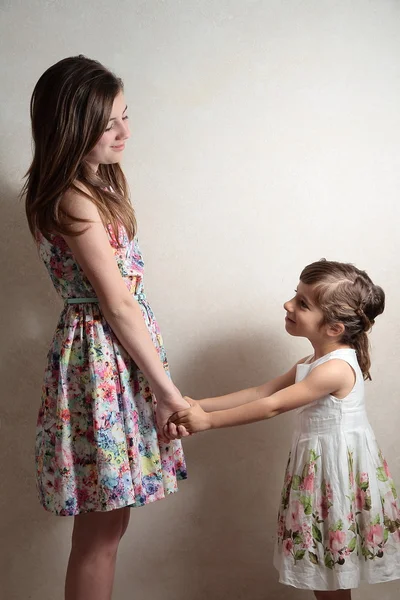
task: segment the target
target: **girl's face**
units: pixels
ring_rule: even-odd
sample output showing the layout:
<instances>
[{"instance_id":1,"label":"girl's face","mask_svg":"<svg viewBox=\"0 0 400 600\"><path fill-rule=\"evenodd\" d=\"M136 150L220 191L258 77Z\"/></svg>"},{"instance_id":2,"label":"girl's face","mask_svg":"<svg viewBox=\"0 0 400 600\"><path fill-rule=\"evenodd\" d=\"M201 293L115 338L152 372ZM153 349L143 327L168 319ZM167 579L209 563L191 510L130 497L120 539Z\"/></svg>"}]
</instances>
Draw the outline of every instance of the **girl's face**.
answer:
<instances>
[{"instance_id":1,"label":"girl's face","mask_svg":"<svg viewBox=\"0 0 400 600\"><path fill-rule=\"evenodd\" d=\"M323 321L323 312L315 303L313 291L314 286L299 282L295 297L283 304L286 311L285 326L287 332L294 336L307 337L310 341L314 340L321 335L322 331L321 325Z\"/></svg>"},{"instance_id":2,"label":"girl's face","mask_svg":"<svg viewBox=\"0 0 400 600\"><path fill-rule=\"evenodd\" d=\"M86 157L87 162L97 171L99 164L114 164L121 160L125 146L125 142L130 136L130 132L128 122L127 108L124 96L121 91L116 97L114 101L109 121L105 131L99 140L96 145Z\"/></svg>"}]
</instances>

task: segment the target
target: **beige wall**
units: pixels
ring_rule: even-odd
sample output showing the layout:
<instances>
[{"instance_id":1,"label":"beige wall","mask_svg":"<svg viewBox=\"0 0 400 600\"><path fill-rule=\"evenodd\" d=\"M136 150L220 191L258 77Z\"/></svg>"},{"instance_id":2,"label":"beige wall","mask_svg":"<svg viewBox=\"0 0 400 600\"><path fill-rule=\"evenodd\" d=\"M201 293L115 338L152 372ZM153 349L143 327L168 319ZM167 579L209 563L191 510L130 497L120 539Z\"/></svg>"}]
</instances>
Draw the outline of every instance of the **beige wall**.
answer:
<instances>
[{"instance_id":1,"label":"beige wall","mask_svg":"<svg viewBox=\"0 0 400 600\"><path fill-rule=\"evenodd\" d=\"M291 295L302 266L321 257L351 261L366 269L387 292L387 311L378 319L373 336L373 382L368 385L368 408L373 425L400 487L399 412L398 380L400 321L399 251L400 119L400 6L398 0L209 1L78 1L2 0L0 141L2 317L0 466L1 494L1 600L54 600L61 597L72 520L47 516L37 503L33 475L33 437L45 354L61 306L31 244L17 192L30 158L28 103L35 81L50 64L68 55L82 53L106 63L125 79L133 136L124 161L140 223L140 238L147 262L147 288L164 333L173 374L182 391L197 397L219 394L262 381L284 370L307 351L307 343L289 338L283 328L282 302ZM120 553L115 599L188 600L307 599L312 595L280 586L271 563L276 510L293 418L287 415L271 422L194 437L185 442L190 478L175 497L135 511ZM400 582L358 590L353 598L392 600L399 598Z\"/></svg>"}]
</instances>

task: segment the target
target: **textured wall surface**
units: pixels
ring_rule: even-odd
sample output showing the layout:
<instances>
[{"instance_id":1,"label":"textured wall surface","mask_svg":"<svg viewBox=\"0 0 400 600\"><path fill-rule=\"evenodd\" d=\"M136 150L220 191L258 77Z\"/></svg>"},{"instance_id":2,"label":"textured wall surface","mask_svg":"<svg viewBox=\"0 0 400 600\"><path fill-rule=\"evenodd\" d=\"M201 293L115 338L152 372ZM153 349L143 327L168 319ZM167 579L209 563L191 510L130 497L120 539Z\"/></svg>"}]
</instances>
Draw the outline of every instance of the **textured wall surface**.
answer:
<instances>
[{"instance_id":1,"label":"textured wall surface","mask_svg":"<svg viewBox=\"0 0 400 600\"><path fill-rule=\"evenodd\" d=\"M283 371L309 350L305 340L292 339L284 332L282 303L293 294L302 266L321 257L350 261L365 269L387 292L387 308L373 330L373 381L367 385L369 415L399 487L400 478L398 374L400 325L399 242L400 130L400 3L395 0L292 0L86 1L2 0L1 5L0 166L1 376L0 481L0 596L2 600L61 600L72 521L47 515L36 500L33 458L34 431L45 357L61 305L38 258L28 232L18 192L30 159L29 98L35 83L46 67L66 56L82 53L102 61L125 80L132 135L123 161L140 225L139 234L147 265L147 291L163 330L174 380L183 392L196 397L219 394L261 382ZM185 444L190 478L175 497L134 511L119 556L115 599L138 598L148 600L283 600L311 598L311 594L280 586L272 562L276 513L293 420L290 414L269 422L191 437ZM356 590L355 600L396 600L400 594L400 582Z\"/></svg>"}]
</instances>

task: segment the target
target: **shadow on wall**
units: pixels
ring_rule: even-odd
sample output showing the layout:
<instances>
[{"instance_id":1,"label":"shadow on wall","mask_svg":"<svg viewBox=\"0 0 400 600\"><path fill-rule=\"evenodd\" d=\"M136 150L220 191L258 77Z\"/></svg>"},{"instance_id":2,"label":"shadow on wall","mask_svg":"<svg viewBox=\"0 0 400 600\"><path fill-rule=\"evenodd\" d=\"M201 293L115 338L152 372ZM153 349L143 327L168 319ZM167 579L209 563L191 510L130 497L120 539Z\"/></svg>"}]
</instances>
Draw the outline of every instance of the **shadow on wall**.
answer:
<instances>
[{"instance_id":1,"label":"shadow on wall","mask_svg":"<svg viewBox=\"0 0 400 600\"><path fill-rule=\"evenodd\" d=\"M2 345L1 356L1 370L2 392L0 402L0 416L1 420L0 439L1 516L0 531L1 547L0 556L2 591L6 600L45 597L49 598L62 597L62 590L52 590L52 595L43 595L46 568L50 565L53 571L64 570L66 558L58 541L60 531L73 524L50 518L40 507L36 494L34 475L34 444L36 419L39 406L41 383L48 346L60 311L60 302L52 288L51 283L39 259L26 222L23 202L18 198L19 190L9 185L2 177L1 182L1 269L2 273L1 316ZM26 577L20 577L23 564ZM58 552L58 560L54 561L54 552ZM29 596L27 590L35 590Z\"/></svg>"},{"instance_id":2,"label":"shadow on wall","mask_svg":"<svg viewBox=\"0 0 400 600\"><path fill-rule=\"evenodd\" d=\"M181 600L264 600L268 598L304 600L311 597L311 592L301 591L279 584L277 573L272 564L277 512L292 430L292 415L284 415L272 421L241 427L203 433L184 440L189 479L181 484L177 495L147 508L149 521L145 524L135 510L132 515L130 527L121 552L117 580L117 598L123 598L123 591L139 584L152 600L170 599ZM196 362L181 362L178 369L172 364L174 380L183 392L190 390L194 397L222 394L256 384L278 375L282 365L276 364L280 342L256 331L250 331L242 338L221 334L221 342L196 349ZM153 581L141 574L144 564L152 564L156 575ZM150 536L150 544L141 542Z\"/></svg>"}]
</instances>

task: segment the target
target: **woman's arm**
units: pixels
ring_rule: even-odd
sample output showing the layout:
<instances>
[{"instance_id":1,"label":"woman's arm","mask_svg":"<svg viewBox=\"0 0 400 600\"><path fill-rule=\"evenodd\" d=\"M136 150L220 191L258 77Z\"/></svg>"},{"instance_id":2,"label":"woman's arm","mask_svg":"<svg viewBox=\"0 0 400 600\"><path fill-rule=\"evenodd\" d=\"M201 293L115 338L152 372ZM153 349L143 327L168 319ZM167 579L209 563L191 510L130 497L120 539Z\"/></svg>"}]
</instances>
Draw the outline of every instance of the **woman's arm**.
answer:
<instances>
[{"instance_id":1,"label":"woman's arm","mask_svg":"<svg viewBox=\"0 0 400 600\"><path fill-rule=\"evenodd\" d=\"M89 223L73 223L74 230L84 232L77 236L64 236L66 241L78 263L94 288L103 314L116 336L129 354L146 376L158 402L159 429L164 425L172 413L187 406L181 395L168 376L164 369L147 328L139 305L128 289L120 274L108 237L97 208L90 200L74 192L67 192L62 202L64 210L73 216L83 219L87 219Z\"/></svg>"},{"instance_id":2,"label":"woman's arm","mask_svg":"<svg viewBox=\"0 0 400 600\"><path fill-rule=\"evenodd\" d=\"M265 397L256 399L237 407L206 413L198 403L190 409L181 411L172 417L170 421L178 425L184 425L189 434L206 430L247 424L275 417L280 414L308 404L329 394L334 394L343 387L343 381L348 381L353 375L351 368L347 363L341 360L331 360L313 369L307 377L301 381Z\"/></svg>"}]
</instances>

